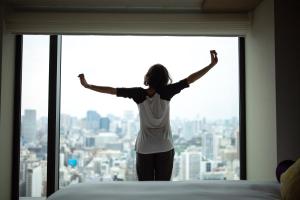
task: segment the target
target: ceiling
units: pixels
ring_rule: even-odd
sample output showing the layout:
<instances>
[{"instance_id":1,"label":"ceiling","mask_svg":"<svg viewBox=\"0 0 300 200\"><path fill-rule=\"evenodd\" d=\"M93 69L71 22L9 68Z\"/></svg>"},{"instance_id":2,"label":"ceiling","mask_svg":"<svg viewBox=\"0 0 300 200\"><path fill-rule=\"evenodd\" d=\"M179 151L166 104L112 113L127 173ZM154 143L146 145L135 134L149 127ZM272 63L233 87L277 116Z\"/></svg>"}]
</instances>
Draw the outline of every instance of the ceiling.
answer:
<instances>
[{"instance_id":1,"label":"ceiling","mask_svg":"<svg viewBox=\"0 0 300 200\"><path fill-rule=\"evenodd\" d=\"M12 7L16 9L25 10L41 10L72 11L100 11L113 12L111 11L120 12L169 12L200 13L243 13L251 11L263 0L6 0L7 4Z\"/></svg>"}]
</instances>

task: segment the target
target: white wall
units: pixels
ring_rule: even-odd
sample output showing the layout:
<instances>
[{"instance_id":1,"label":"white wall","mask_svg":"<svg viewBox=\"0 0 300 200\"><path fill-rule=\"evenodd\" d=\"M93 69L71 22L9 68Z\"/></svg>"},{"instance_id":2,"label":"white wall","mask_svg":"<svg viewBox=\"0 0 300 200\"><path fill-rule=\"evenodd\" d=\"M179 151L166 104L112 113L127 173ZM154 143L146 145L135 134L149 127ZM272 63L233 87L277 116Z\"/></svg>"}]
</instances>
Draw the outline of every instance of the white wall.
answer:
<instances>
[{"instance_id":1,"label":"white wall","mask_svg":"<svg viewBox=\"0 0 300 200\"><path fill-rule=\"evenodd\" d=\"M275 80L275 56L274 33L274 4L273 0L264 0L256 9L253 14L251 31L247 34L246 41L246 111L247 155L247 176L249 180L275 180L275 171L277 164L276 121L276 103Z\"/></svg>"},{"instance_id":2,"label":"white wall","mask_svg":"<svg viewBox=\"0 0 300 200\"><path fill-rule=\"evenodd\" d=\"M0 105L0 158L1 162L0 167L0 200L9 200L11 191L12 159L12 147L13 119L13 111L14 73L14 55L15 39L14 35L6 33L4 26L1 26L0 35L0 68L1 74Z\"/></svg>"}]
</instances>

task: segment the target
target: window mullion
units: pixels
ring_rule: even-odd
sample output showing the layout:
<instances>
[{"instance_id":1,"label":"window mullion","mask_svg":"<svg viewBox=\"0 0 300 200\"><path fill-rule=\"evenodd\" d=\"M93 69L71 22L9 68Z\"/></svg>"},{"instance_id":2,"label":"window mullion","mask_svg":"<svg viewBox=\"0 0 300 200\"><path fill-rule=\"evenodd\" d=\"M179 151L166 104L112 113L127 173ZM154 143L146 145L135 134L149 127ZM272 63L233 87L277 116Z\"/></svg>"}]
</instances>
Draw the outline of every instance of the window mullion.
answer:
<instances>
[{"instance_id":1,"label":"window mullion","mask_svg":"<svg viewBox=\"0 0 300 200\"><path fill-rule=\"evenodd\" d=\"M49 196L57 190L58 190L59 180L59 142L60 120L60 98L61 76L61 35L50 35L50 44L49 67L49 92L48 115L48 154L47 177L47 196Z\"/></svg>"},{"instance_id":2,"label":"window mullion","mask_svg":"<svg viewBox=\"0 0 300 200\"><path fill-rule=\"evenodd\" d=\"M17 35L16 37L16 41L15 72L15 76L14 97L14 119L13 140L13 152L12 163L13 161L12 176L11 199L16 200L20 199L19 198L19 186L20 164L20 148L21 126L21 104L22 82L22 65L23 43L23 35Z\"/></svg>"},{"instance_id":3,"label":"window mullion","mask_svg":"<svg viewBox=\"0 0 300 200\"><path fill-rule=\"evenodd\" d=\"M245 38L243 37L239 37L239 107L240 105L239 112L240 129L239 138L240 141L239 144L240 151L239 149L240 155L240 178L241 180L245 180L247 179L246 160L246 103L245 89L246 91L245 84Z\"/></svg>"}]
</instances>

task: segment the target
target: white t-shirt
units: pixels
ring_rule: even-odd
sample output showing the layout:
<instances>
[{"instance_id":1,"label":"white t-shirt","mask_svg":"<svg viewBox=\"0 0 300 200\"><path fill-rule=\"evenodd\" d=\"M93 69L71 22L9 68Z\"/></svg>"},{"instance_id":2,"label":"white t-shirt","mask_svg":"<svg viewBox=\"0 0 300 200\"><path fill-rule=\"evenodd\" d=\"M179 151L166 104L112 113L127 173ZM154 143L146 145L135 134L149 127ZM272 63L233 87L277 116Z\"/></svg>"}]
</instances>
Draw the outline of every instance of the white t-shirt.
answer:
<instances>
[{"instance_id":1,"label":"white t-shirt","mask_svg":"<svg viewBox=\"0 0 300 200\"><path fill-rule=\"evenodd\" d=\"M117 97L124 97L133 99L138 105L140 120L140 129L136 140L135 149L138 153L146 154L164 152L168 151L174 148L170 124L170 106L169 104L172 97L177 94L183 89L189 87L186 78L176 83L167 85L164 87L156 90L155 94L151 98L147 94L147 90L140 87L130 88L117 88Z\"/></svg>"}]
</instances>

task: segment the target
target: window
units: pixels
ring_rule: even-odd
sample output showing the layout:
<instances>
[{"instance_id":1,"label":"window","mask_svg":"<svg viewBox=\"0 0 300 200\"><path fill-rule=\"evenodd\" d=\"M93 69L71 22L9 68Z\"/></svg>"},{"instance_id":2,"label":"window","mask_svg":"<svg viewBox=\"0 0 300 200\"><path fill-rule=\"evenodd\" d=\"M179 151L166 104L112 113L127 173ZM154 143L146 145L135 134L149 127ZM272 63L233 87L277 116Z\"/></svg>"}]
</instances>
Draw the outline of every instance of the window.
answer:
<instances>
[{"instance_id":1,"label":"window","mask_svg":"<svg viewBox=\"0 0 300 200\"><path fill-rule=\"evenodd\" d=\"M73 184L81 182L100 181L119 181L136 180L134 143L139 127L138 114L136 104L131 100L98 93L86 89L81 86L77 77L79 73L85 73L88 82L97 85L106 85L114 87L128 87L143 86L143 77L150 66L157 63L161 63L167 67L174 82L178 81L209 64L210 60L209 50L217 49L219 57L219 63L201 79L172 99L171 104L171 124L176 154L175 155L172 181L207 180L225 180L245 179L244 123L243 76L243 48L244 40L235 37L143 36L62 36L62 50L57 50L56 54L61 56L61 76L54 73L49 73L49 61L56 62L52 56L55 52L49 51L49 36L25 35L23 39L22 87L20 149L16 156L20 158L18 186L21 197L44 197L54 192L47 190L46 184L53 186L54 190ZM48 92L49 76L60 79L61 96L54 92L54 96L60 98L60 116L56 115L54 120L60 120L59 134L59 140L51 141L47 139L48 121L48 102L50 110L53 105L49 103ZM55 159L51 158L46 146L59 151ZM59 166L56 170L48 166ZM49 174L57 177L55 181ZM51 130L55 134L56 130Z\"/></svg>"},{"instance_id":2,"label":"window","mask_svg":"<svg viewBox=\"0 0 300 200\"><path fill-rule=\"evenodd\" d=\"M47 135L48 105L48 87L49 65L49 36L27 35L23 37L22 84L22 98L21 108L22 112L21 117L20 152L19 193L21 197L46 197L47 171L47 151L48 139Z\"/></svg>"},{"instance_id":3,"label":"window","mask_svg":"<svg viewBox=\"0 0 300 200\"><path fill-rule=\"evenodd\" d=\"M234 180L240 178L238 145L239 123L239 97L238 84L239 80L238 67L238 37L188 37L154 36L63 36L62 43L62 74L60 152L60 187L80 182L99 181L119 181L136 180L134 143L139 129L139 122L136 104L129 99L119 98L85 89L81 86L77 77L79 73L84 73L88 82L97 85L106 85L116 87L130 87L143 86L143 78L149 67L156 63L160 63L166 66L175 82L185 78L190 74L208 65L210 61L209 49L217 49L219 57L219 63L205 76L175 97L171 102L171 125L174 138L176 155L174 163L173 180L187 180L222 179Z\"/></svg>"}]
</instances>

